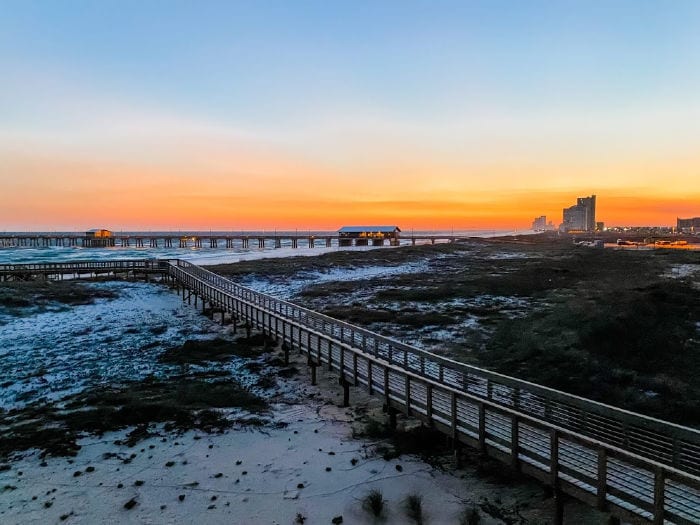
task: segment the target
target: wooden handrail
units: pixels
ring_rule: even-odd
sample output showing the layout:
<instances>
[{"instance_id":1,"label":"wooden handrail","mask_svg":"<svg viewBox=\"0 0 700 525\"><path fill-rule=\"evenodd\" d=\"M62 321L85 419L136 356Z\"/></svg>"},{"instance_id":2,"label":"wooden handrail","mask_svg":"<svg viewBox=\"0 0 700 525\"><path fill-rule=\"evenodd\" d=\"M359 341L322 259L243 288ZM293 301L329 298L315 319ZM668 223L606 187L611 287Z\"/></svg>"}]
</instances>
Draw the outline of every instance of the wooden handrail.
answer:
<instances>
[{"instance_id":1,"label":"wooden handrail","mask_svg":"<svg viewBox=\"0 0 700 525\"><path fill-rule=\"evenodd\" d=\"M496 456L506 456L507 460L546 482L594 505L614 508L618 514L659 522L692 523L700 521L700 478L695 474L699 466L697 447L699 433L693 429L642 416L556 391L556 399L543 397L553 391L540 386L534 398L528 390L533 384L498 374L484 374L476 367L452 367L453 362L413 348L298 306L246 288L185 261L170 261L170 275L203 299L298 347L318 364L325 363L356 384L367 386L370 392L383 396L387 405L396 407L427 421L456 440L473 444ZM557 414L571 397L577 400L576 409L589 404L606 412L603 417L593 410L583 413L603 420L592 432L562 423ZM662 453L669 447L675 451L679 446L691 459L685 463L677 461L678 453L673 453L666 462ZM464 370L485 382L475 391L470 390ZM651 420L655 433L646 438L637 432L649 432L640 421ZM635 450L634 441L639 439L646 445L644 454ZM543 404L541 414L526 408L534 402ZM511 394L511 404L502 402L507 393ZM424 392L424 396L412 392L417 389ZM555 464L554 475L549 464ZM606 427L614 439L605 433Z\"/></svg>"},{"instance_id":2,"label":"wooden handrail","mask_svg":"<svg viewBox=\"0 0 700 525\"><path fill-rule=\"evenodd\" d=\"M9 265L0 265L0 274L42 273L57 276L61 272L137 270L163 273L217 307L304 351L316 365L326 364L356 385L365 385L371 393L383 396L386 405L426 421L458 442L471 444L561 490L600 508L610 508L622 516L662 523L700 523L700 431L652 418L445 358L308 309L241 286L217 274L182 260L133 259L112 261L82 261Z\"/></svg>"}]
</instances>

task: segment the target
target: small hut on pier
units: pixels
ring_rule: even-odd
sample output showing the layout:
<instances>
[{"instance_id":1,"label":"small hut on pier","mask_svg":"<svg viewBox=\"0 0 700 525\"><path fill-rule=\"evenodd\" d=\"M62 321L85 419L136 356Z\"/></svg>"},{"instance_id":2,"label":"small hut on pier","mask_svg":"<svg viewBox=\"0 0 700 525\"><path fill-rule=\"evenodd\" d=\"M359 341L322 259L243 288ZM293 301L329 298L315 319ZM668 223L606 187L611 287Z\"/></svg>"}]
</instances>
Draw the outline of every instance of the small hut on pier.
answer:
<instances>
[{"instance_id":1,"label":"small hut on pier","mask_svg":"<svg viewBox=\"0 0 700 525\"><path fill-rule=\"evenodd\" d=\"M83 247L106 247L115 246L115 240L111 231L106 229L91 229L86 232L83 242Z\"/></svg>"},{"instance_id":2,"label":"small hut on pier","mask_svg":"<svg viewBox=\"0 0 700 525\"><path fill-rule=\"evenodd\" d=\"M380 246L384 244L385 240L389 240L390 245L395 246L399 244L399 235L401 231L398 226L344 226L339 231L339 246L361 246L370 244L374 246Z\"/></svg>"}]
</instances>

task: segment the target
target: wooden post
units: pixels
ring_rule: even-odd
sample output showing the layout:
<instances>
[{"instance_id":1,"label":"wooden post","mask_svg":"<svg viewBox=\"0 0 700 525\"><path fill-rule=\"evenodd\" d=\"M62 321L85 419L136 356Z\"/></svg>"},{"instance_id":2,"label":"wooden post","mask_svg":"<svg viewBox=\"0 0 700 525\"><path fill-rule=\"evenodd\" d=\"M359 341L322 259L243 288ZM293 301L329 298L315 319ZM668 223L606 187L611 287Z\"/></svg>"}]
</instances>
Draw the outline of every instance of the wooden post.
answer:
<instances>
[{"instance_id":1,"label":"wooden post","mask_svg":"<svg viewBox=\"0 0 700 525\"><path fill-rule=\"evenodd\" d=\"M368 359L367 360L367 369L368 383L368 387L369 395L373 395L372 380L372 361Z\"/></svg>"},{"instance_id":2,"label":"wooden post","mask_svg":"<svg viewBox=\"0 0 700 525\"><path fill-rule=\"evenodd\" d=\"M285 366L289 366L289 347L287 343L283 341L282 345L282 349L284 353L284 362Z\"/></svg>"},{"instance_id":3,"label":"wooden post","mask_svg":"<svg viewBox=\"0 0 700 525\"><path fill-rule=\"evenodd\" d=\"M655 468L654 489L654 516L653 521L654 525L663 525L665 512L664 513L665 501L665 474L663 469L659 467Z\"/></svg>"},{"instance_id":4,"label":"wooden post","mask_svg":"<svg viewBox=\"0 0 700 525\"><path fill-rule=\"evenodd\" d=\"M517 415L513 415L511 418L511 464L513 468L517 471L520 467L519 456L519 424Z\"/></svg>"},{"instance_id":5,"label":"wooden post","mask_svg":"<svg viewBox=\"0 0 700 525\"><path fill-rule=\"evenodd\" d=\"M432 384L428 383L426 385L426 415L428 419L428 422L431 427L433 426L433 420L432 415L433 417L432 402L432 388L433 390Z\"/></svg>"},{"instance_id":6,"label":"wooden post","mask_svg":"<svg viewBox=\"0 0 700 525\"><path fill-rule=\"evenodd\" d=\"M453 457L456 469L461 469L463 465L462 462L461 446L461 442L455 439L453 442Z\"/></svg>"},{"instance_id":7,"label":"wooden post","mask_svg":"<svg viewBox=\"0 0 700 525\"><path fill-rule=\"evenodd\" d=\"M514 386L512 402L513 400L513 408L518 409L520 405L520 389L519 387L515 387Z\"/></svg>"},{"instance_id":8,"label":"wooden post","mask_svg":"<svg viewBox=\"0 0 700 525\"><path fill-rule=\"evenodd\" d=\"M405 412L407 416L411 416L411 410L410 387L410 378L408 374L405 374Z\"/></svg>"},{"instance_id":9,"label":"wooden post","mask_svg":"<svg viewBox=\"0 0 700 525\"><path fill-rule=\"evenodd\" d=\"M312 386L316 386L317 384L317 372L316 374L317 365L310 357L308 360L308 364L311 369L311 382Z\"/></svg>"},{"instance_id":10,"label":"wooden post","mask_svg":"<svg viewBox=\"0 0 700 525\"><path fill-rule=\"evenodd\" d=\"M340 378L340 384L342 385L343 389L343 407L348 407L349 405L349 389L350 383L346 380L344 375L343 374Z\"/></svg>"},{"instance_id":11,"label":"wooden post","mask_svg":"<svg viewBox=\"0 0 700 525\"><path fill-rule=\"evenodd\" d=\"M395 430L397 427L397 410L394 408L387 405L387 410L389 417L389 425L392 430Z\"/></svg>"},{"instance_id":12,"label":"wooden post","mask_svg":"<svg viewBox=\"0 0 700 525\"><path fill-rule=\"evenodd\" d=\"M357 387L358 381L358 360L357 355L354 351L353 354L353 382Z\"/></svg>"},{"instance_id":13,"label":"wooden post","mask_svg":"<svg viewBox=\"0 0 700 525\"><path fill-rule=\"evenodd\" d=\"M458 440L457 417L457 398L455 393L453 392L451 396L451 428L453 443L456 443Z\"/></svg>"},{"instance_id":14,"label":"wooden post","mask_svg":"<svg viewBox=\"0 0 700 525\"><path fill-rule=\"evenodd\" d=\"M606 497L607 489L607 452L605 448L602 447L597 450L597 506L599 510L604 511L607 509L607 501Z\"/></svg>"},{"instance_id":15,"label":"wooden post","mask_svg":"<svg viewBox=\"0 0 700 525\"><path fill-rule=\"evenodd\" d=\"M481 453L486 453L486 428L485 407L484 403L479 403L478 407L479 409L478 429L479 449Z\"/></svg>"},{"instance_id":16,"label":"wooden post","mask_svg":"<svg viewBox=\"0 0 700 525\"><path fill-rule=\"evenodd\" d=\"M384 390L385 402L387 406L388 408L390 404L389 375L389 370L387 366L385 366L384 369Z\"/></svg>"},{"instance_id":17,"label":"wooden post","mask_svg":"<svg viewBox=\"0 0 700 525\"><path fill-rule=\"evenodd\" d=\"M550 483L553 491L554 503L554 510L553 521L554 525L563 525L563 516L564 512L563 503L563 495L560 489L558 472L559 460L559 437L557 429L552 429L550 433Z\"/></svg>"},{"instance_id":18,"label":"wooden post","mask_svg":"<svg viewBox=\"0 0 700 525\"><path fill-rule=\"evenodd\" d=\"M674 438L673 441L673 453L672 464L674 467L679 468L680 457L681 447L680 441L678 438Z\"/></svg>"}]
</instances>

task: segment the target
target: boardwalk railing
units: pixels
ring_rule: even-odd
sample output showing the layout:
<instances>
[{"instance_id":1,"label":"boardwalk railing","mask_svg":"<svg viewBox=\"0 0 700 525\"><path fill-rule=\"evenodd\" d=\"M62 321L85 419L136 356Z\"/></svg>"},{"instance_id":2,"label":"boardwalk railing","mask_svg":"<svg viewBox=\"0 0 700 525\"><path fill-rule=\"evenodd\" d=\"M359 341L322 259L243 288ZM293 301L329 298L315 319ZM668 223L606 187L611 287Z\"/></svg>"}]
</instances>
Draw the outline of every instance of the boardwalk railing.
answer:
<instances>
[{"instance_id":1,"label":"boardwalk railing","mask_svg":"<svg viewBox=\"0 0 700 525\"><path fill-rule=\"evenodd\" d=\"M0 264L0 281L5 281L11 279L27 279L39 275L48 277L53 276L61 279L65 276L74 276L78 277L87 276L126 274L132 275L137 274L163 273L167 270L167 266L164 262L157 259L124 259L126 260L103 261L78 261L47 263L17 264Z\"/></svg>"},{"instance_id":2,"label":"boardwalk railing","mask_svg":"<svg viewBox=\"0 0 700 525\"><path fill-rule=\"evenodd\" d=\"M469 444L583 501L630 519L687 524L700 522L700 431L647 417L444 358L282 300L251 290L188 262L177 260L167 263L170 276L213 306L244 320L307 354L313 363L338 371L343 379L384 397L387 406L423 420L452 437L456 443Z\"/></svg>"},{"instance_id":3,"label":"boardwalk railing","mask_svg":"<svg viewBox=\"0 0 700 525\"><path fill-rule=\"evenodd\" d=\"M344 382L366 387L371 394L382 395L388 408L402 411L435 427L459 443L469 444L552 486L556 494L562 491L599 508L628 519L658 523L700 524L700 431L651 418L447 359L296 305L254 291L185 261L145 260L75 262L0 266L0 276L120 273L144 274L162 272L213 306L260 329L307 354L312 365L326 365L340 374Z\"/></svg>"},{"instance_id":4,"label":"boardwalk railing","mask_svg":"<svg viewBox=\"0 0 700 525\"><path fill-rule=\"evenodd\" d=\"M0 276L47 275L90 274L106 273L163 271L166 267L163 262L156 259L135 259L129 260L74 261L50 263L15 264L0 264Z\"/></svg>"}]
</instances>

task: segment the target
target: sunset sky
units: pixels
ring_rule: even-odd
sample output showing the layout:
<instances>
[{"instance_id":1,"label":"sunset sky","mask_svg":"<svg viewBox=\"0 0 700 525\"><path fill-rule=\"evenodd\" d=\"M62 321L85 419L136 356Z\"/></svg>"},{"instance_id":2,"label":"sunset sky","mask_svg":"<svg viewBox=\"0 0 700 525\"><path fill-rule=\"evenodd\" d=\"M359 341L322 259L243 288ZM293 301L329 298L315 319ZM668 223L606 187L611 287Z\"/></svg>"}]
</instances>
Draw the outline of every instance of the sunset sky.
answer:
<instances>
[{"instance_id":1,"label":"sunset sky","mask_svg":"<svg viewBox=\"0 0 700 525\"><path fill-rule=\"evenodd\" d=\"M126 229L334 229L344 224L387 223L409 228L527 228L535 216L545 214L558 225L563 210L579 196L598 195L598 219L609 225L674 225L677 216L700 216L700 1L694 1L407 1L101 1L97 2L2 0L0 14L0 230Z\"/></svg>"}]
</instances>

